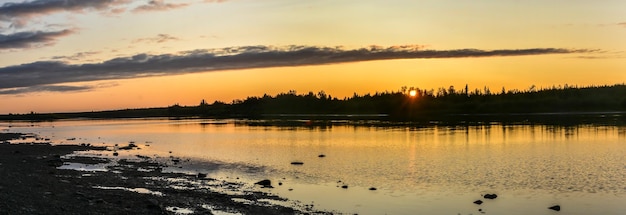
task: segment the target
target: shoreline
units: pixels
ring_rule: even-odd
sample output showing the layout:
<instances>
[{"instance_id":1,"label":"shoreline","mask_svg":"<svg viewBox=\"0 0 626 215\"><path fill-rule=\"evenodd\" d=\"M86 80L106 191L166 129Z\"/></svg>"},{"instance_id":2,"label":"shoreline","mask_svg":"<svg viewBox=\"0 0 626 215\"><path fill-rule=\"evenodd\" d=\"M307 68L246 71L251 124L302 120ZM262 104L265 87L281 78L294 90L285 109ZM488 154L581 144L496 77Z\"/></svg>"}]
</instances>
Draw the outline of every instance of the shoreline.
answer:
<instances>
[{"instance_id":1,"label":"shoreline","mask_svg":"<svg viewBox=\"0 0 626 215\"><path fill-rule=\"evenodd\" d=\"M85 156L67 156L79 151L99 151L106 150L101 147L74 145L28 144L6 144L5 141L22 137L22 134L0 133L0 153L0 175L4 176L0 183L0 211L4 214L167 214L210 214L214 213L231 214L328 214L325 212L315 211L309 206L295 203L275 195L250 189L255 185L212 179L200 174L196 175L161 172L163 164L146 157L139 157L135 159L120 159L115 161L103 171L84 171L57 168L69 163L88 165L110 163L114 159ZM284 202L291 207L269 203L273 201ZM228 190L228 193L219 191Z\"/></svg>"}]
</instances>

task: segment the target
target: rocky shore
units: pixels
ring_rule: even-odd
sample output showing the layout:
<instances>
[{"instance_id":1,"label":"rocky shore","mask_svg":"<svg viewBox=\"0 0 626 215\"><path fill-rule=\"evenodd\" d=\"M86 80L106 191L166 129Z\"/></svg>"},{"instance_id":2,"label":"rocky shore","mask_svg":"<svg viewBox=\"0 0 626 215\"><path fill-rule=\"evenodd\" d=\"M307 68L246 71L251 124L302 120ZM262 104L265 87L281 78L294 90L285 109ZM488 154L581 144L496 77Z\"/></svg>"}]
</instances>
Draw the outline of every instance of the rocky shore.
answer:
<instances>
[{"instance_id":1,"label":"rocky shore","mask_svg":"<svg viewBox=\"0 0 626 215\"><path fill-rule=\"evenodd\" d=\"M250 189L251 185L208 178L203 174L194 175L162 172L162 164L146 157L138 157L134 159L117 159L112 163L112 159L108 158L77 156L66 156L76 151L97 150L106 150L106 148L83 145L17 144L8 144L7 140L21 138L21 134L0 133L0 187L0 214L217 214L327 214L323 212L315 211L310 207L286 200L274 195ZM82 171L58 168L69 163L90 165L108 163L103 171ZM286 204L274 204L270 202L283 202Z\"/></svg>"}]
</instances>

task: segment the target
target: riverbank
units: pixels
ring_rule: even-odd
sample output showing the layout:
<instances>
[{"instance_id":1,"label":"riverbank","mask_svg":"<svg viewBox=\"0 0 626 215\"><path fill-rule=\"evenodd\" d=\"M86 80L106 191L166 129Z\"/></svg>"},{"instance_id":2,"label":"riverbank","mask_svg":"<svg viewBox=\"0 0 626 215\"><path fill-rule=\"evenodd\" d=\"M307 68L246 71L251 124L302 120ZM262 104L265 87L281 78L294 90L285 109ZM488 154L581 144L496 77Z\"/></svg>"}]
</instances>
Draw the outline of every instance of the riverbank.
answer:
<instances>
[{"instance_id":1,"label":"riverbank","mask_svg":"<svg viewBox=\"0 0 626 215\"><path fill-rule=\"evenodd\" d=\"M165 165L147 157L138 157L134 159L121 159L101 157L70 156L73 152L90 150L105 152L106 148L86 145L52 145L44 143L32 144L6 144L8 140L22 138L20 134L0 133L0 162L0 214L213 214L217 213L226 214L323 214L323 212L317 212L306 206L288 202L280 197L251 189L254 185L208 178L202 174L195 175L176 173L164 173L160 170ZM89 166L101 164L104 169L90 169L83 171L60 167L68 164ZM282 202L293 207L270 204L270 202Z\"/></svg>"}]
</instances>

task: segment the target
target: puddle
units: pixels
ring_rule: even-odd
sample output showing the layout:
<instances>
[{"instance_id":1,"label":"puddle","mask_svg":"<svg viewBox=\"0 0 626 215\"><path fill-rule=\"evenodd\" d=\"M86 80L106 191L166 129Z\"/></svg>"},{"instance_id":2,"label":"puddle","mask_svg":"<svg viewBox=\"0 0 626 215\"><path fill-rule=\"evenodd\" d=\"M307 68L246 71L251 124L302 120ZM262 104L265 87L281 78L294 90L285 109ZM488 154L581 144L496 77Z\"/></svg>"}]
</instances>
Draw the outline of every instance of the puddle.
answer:
<instances>
[{"instance_id":1,"label":"puddle","mask_svg":"<svg viewBox=\"0 0 626 215\"><path fill-rule=\"evenodd\" d=\"M194 211L188 208L183 208L168 206L170 207L166 207L166 210L170 212L172 212L176 214L193 214L194 212Z\"/></svg>"},{"instance_id":2,"label":"puddle","mask_svg":"<svg viewBox=\"0 0 626 215\"><path fill-rule=\"evenodd\" d=\"M220 210L216 209L216 207L209 205L206 204L202 205L202 208L209 210L213 215L243 215L240 213L233 213Z\"/></svg>"},{"instance_id":3,"label":"puddle","mask_svg":"<svg viewBox=\"0 0 626 215\"><path fill-rule=\"evenodd\" d=\"M104 172L108 171L107 166L111 164L85 164L81 163L65 162L63 165L57 168L58 169L74 170L81 171L100 172Z\"/></svg>"},{"instance_id":4,"label":"puddle","mask_svg":"<svg viewBox=\"0 0 626 215\"><path fill-rule=\"evenodd\" d=\"M239 198L230 198L235 202L242 203L252 205L254 204L254 201L248 200L249 199Z\"/></svg>"},{"instance_id":5,"label":"puddle","mask_svg":"<svg viewBox=\"0 0 626 215\"><path fill-rule=\"evenodd\" d=\"M99 186L95 186L92 188L107 190L122 190L140 193L143 194L148 194L160 196L164 196L164 194L162 192L154 191L149 190L145 188L134 188L116 187L107 187Z\"/></svg>"},{"instance_id":6,"label":"puddle","mask_svg":"<svg viewBox=\"0 0 626 215\"><path fill-rule=\"evenodd\" d=\"M169 187L174 189L181 190L193 190L204 189L208 190L212 192L216 192L228 195L245 195L247 194L245 185L237 183L229 182L221 180L191 180L183 178L176 178L154 177L145 177L148 179L158 181L166 181L169 183Z\"/></svg>"}]
</instances>

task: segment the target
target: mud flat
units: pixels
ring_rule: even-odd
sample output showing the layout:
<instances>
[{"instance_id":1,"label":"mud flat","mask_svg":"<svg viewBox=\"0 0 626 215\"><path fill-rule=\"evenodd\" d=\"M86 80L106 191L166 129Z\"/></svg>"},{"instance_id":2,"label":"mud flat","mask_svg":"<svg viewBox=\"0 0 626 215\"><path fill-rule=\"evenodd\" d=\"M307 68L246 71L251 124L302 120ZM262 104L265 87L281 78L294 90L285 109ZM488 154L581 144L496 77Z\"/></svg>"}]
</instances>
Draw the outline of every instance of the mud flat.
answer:
<instances>
[{"instance_id":1,"label":"mud flat","mask_svg":"<svg viewBox=\"0 0 626 215\"><path fill-rule=\"evenodd\" d=\"M126 159L83 156L76 156L73 152L90 150L94 152L108 150L103 147L96 147L85 145L52 145L44 143L32 143L8 144L11 139L21 138L21 134L0 133L0 214L328 214L324 212L316 211L309 206L288 200L256 189L255 185L208 178L203 174L162 173L164 164L148 157L137 157L133 159ZM78 166L82 168L64 168L69 166Z\"/></svg>"}]
</instances>

